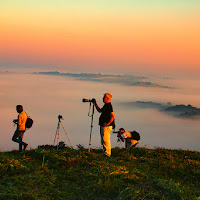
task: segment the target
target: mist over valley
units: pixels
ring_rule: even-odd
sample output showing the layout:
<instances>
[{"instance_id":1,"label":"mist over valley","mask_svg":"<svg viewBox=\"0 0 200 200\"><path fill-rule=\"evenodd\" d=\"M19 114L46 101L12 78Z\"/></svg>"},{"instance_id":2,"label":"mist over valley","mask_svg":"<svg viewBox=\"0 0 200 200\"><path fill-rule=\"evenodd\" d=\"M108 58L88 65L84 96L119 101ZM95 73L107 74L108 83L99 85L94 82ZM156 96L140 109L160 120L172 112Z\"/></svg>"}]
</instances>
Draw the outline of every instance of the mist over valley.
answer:
<instances>
[{"instance_id":1,"label":"mist over valley","mask_svg":"<svg viewBox=\"0 0 200 200\"><path fill-rule=\"evenodd\" d=\"M15 107L18 104L23 104L25 112L34 119L34 124L32 128L26 131L24 139L30 144L30 148L37 148L38 145L53 144L54 140L58 121L58 115L62 115L64 119L62 122L74 147L80 144L88 149L90 127L91 119L88 115L90 104L81 102L83 98L91 99L95 98L101 108L103 105L102 98L104 93L109 92L113 94L112 102L114 111L116 116L116 130L122 127L130 131L135 130L139 132L141 136L139 146L145 146L149 148L162 147L176 149L182 149L199 150L199 124L198 120L190 120L194 118L193 112L199 111L200 94L198 94L200 82L196 79L194 85L194 80L168 79L149 77L140 77L132 75L107 75L76 74L70 73L70 76L62 75L30 73L1 73L0 92L1 119L0 120L2 130L1 132L0 151L4 151L18 149L18 145L11 141L12 136L16 128L11 121L18 116ZM92 138L92 148L101 148L100 141L98 121L100 114L95 109L94 118L94 122ZM131 81L148 80L153 83L169 86L169 88L157 87L137 87L129 85ZM124 147L124 143L118 144L116 134L111 135L112 146ZM68 145L68 141L63 130L61 130L60 137L60 141L64 141ZM182 108L178 111L174 111L178 108ZM187 113L187 117L181 117ZM107 81L113 77L111 82ZM82 81L80 76L84 76Z\"/></svg>"}]
</instances>

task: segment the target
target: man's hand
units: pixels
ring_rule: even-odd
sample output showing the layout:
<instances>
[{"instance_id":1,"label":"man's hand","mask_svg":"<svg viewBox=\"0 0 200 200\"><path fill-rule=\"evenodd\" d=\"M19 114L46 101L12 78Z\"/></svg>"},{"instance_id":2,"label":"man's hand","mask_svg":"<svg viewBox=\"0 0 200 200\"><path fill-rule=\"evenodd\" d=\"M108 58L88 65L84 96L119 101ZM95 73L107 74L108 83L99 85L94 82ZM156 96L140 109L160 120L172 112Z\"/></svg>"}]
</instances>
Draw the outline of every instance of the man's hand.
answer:
<instances>
[{"instance_id":1,"label":"man's hand","mask_svg":"<svg viewBox=\"0 0 200 200\"><path fill-rule=\"evenodd\" d=\"M122 138L122 134L121 136L122 133L120 133L120 130L117 135L119 141L120 139L123 143L125 140L126 139Z\"/></svg>"},{"instance_id":2,"label":"man's hand","mask_svg":"<svg viewBox=\"0 0 200 200\"><path fill-rule=\"evenodd\" d=\"M13 123L17 124L18 120L16 118L15 120L14 118Z\"/></svg>"},{"instance_id":3,"label":"man's hand","mask_svg":"<svg viewBox=\"0 0 200 200\"><path fill-rule=\"evenodd\" d=\"M108 126L108 123L103 123L103 127Z\"/></svg>"},{"instance_id":4,"label":"man's hand","mask_svg":"<svg viewBox=\"0 0 200 200\"><path fill-rule=\"evenodd\" d=\"M95 100L93 97L92 102L95 106L97 103L96 104L96 99Z\"/></svg>"}]
</instances>

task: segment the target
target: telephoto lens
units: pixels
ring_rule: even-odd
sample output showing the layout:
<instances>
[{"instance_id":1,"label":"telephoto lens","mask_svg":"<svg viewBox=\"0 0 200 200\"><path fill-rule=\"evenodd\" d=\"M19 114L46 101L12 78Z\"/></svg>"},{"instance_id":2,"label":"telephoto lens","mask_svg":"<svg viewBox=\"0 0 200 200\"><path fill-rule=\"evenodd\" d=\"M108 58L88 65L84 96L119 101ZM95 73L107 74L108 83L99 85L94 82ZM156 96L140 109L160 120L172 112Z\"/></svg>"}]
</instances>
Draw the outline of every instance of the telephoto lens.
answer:
<instances>
[{"instance_id":1,"label":"telephoto lens","mask_svg":"<svg viewBox=\"0 0 200 200\"><path fill-rule=\"evenodd\" d=\"M90 102L95 103L96 101L94 98L92 99L82 99L82 102Z\"/></svg>"},{"instance_id":2,"label":"telephoto lens","mask_svg":"<svg viewBox=\"0 0 200 200\"><path fill-rule=\"evenodd\" d=\"M82 99L82 102L92 102L92 100L88 99Z\"/></svg>"}]
</instances>

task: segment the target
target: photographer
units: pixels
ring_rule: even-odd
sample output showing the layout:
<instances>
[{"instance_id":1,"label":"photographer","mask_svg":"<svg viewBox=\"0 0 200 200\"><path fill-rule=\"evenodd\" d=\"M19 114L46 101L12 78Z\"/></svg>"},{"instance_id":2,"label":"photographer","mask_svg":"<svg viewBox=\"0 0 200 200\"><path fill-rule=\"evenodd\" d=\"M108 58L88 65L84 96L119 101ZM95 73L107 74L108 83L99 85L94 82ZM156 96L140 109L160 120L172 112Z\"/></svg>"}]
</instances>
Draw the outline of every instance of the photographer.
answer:
<instances>
[{"instance_id":1,"label":"photographer","mask_svg":"<svg viewBox=\"0 0 200 200\"><path fill-rule=\"evenodd\" d=\"M111 102L112 94L110 93L105 93L103 97L103 102L105 103L103 107L101 109L98 105L95 99L93 100L93 104L94 104L98 112L101 113L99 120L100 129L101 143L103 146L103 151L104 155L110 157L111 155L111 146L110 137L110 133L113 128L115 128L115 124L114 120L115 116Z\"/></svg>"},{"instance_id":2,"label":"photographer","mask_svg":"<svg viewBox=\"0 0 200 200\"><path fill-rule=\"evenodd\" d=\"M135 132L137 131L129 132L124 130L124 128L120 128L118 132L117 138L118 137L119 139L117 140L121 140L123 143L125 140L125 148L133 148L138 144L138 140L140 140L140 136L139 133Z\"/></svg>"},{"instance_id":3,"label":"photographer","mask_svg":"<svg viewBox=\"0 0 200 200\"><path fill-rule=\"evenodd\" d=\"M17 123L17 128L12 138L12 141L19 143L19 151L22 151L22 146L24 146L23 149L24 150L27 148L28 144L22 141L26 128L25 127L26 122L27 118L27 116L25 112L23 110L23 106L21 105L17 105L16 108L17 112L19 113L18 118L19 119L14 119L13 121L16 125Z\"/></svg>"}]
</instances>

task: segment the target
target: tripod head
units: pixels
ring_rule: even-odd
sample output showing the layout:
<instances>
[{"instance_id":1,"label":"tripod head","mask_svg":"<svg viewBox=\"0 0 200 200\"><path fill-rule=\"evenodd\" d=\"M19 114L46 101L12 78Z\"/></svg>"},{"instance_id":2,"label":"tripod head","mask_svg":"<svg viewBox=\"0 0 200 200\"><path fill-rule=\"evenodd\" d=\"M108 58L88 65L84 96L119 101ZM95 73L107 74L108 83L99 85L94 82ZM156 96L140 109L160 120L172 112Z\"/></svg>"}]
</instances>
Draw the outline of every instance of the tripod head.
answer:
<instances>
[{"instance_id":1,"label":"tripod head","mask_svg":"<svg viewBox=\"0 0 200 200\"><path fill-rule=\"evenodd\" d=\"M58 117L60 123L61 119L63 120L63 118L60 114Z\"/></svg>"}]
</instances>

